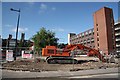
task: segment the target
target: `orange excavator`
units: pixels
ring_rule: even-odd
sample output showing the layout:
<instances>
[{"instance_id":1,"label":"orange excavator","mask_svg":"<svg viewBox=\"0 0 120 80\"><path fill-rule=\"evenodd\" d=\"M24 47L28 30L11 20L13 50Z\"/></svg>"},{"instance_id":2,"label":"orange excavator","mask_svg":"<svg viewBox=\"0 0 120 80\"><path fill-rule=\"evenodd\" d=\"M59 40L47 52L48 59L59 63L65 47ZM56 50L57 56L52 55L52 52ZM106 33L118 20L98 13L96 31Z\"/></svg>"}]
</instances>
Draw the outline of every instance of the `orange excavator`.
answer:
<instances>
[{"instance_id":1,"label":"orange excavator","mask_svg":"<svg viewBox=\"0 0 120 80\"><path fill-rule=\"evenodd\" d=\"M103 62L107 61L105 60L103 55L97 50L92 48L87 47L81 44L74 44L72 45L68 45L63 49L59 49L54 46L46 46L46 48L43 48L42 51L42 56L46 56L47 58L46 59L47 63L76 63L79 61L73 57L74 55L77 51L78 50L80 50L85 51L87 56L96 56Z\"/></svg>"}]
</instances>

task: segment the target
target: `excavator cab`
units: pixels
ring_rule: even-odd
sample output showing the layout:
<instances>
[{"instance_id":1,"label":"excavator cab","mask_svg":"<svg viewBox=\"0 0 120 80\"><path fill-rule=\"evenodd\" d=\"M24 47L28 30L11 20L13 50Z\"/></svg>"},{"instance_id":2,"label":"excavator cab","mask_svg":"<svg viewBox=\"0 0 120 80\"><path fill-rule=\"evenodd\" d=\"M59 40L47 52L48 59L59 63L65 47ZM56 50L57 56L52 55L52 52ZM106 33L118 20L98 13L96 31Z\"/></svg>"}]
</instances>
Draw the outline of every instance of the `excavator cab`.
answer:
<instances>
[{"instance_id":1,"label":"excavator cab","mask_svg":"<svg viewBox=\"0 0 120 80\"><path fill-rule=\"evenodd\" d=\"M43 48L42 51L42 56L70 56L70 54L69 53L64 51L63 49L59 49L54 46L46 46L46 48Z\"/></svg>"}]
</instances>

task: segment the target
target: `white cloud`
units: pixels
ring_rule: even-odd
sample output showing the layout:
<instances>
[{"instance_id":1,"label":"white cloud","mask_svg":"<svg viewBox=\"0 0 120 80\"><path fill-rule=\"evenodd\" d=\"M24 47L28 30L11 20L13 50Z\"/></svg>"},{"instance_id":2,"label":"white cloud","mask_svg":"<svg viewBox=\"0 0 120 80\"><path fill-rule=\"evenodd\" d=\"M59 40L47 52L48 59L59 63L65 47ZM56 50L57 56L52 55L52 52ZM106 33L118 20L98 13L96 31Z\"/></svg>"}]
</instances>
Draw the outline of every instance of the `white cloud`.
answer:
<instances>
[{"instance_id":1,"label":"white cloud","mask_svg":"<svg viewBox=\"0 0 120 80\"><path fill-rule=\"evenodd\" d=\"M28 31L28 28L18 28L18 32L24 32ZM16 28L14 28L10 31L16 32Z\"/></svg>"},{"instance_id":2,"label":"white cloud","mask_svg":"<svg viewBox=\"0 0 120 80\"><path fill-rule=\"evenodd\" d=\"M55 28L57 29L52 29L52 31L59 32L64 32L65 30L61 28Z\"/></svg>"},{"instance_id":3,"label":"white cloud","mask_svg":"<svg viewBox=\"0 0 120 80\"><path fill-rule=\"evenodd\" d=\"M39 13L43 13L51 10L51 11L55 11L57 9L55 7L51 7L43 3L40 5L40 8Z\"/></svg>"},{"instance_id":4,"label":"white cloud","mask_svg":"<svg viewBox=\"0 0 120 80\"><path fill-rule=\"evenodd\" d=\"M42 3L40 6L41 11L42 10L46 10L47 9L47 5L46 5Z\"/></svg>"},{"instance_id":5,"label":"white cloud","mask_svg":"<svg viewBox=\"0 0 120 80\"><path fill-rule=\"evenodd\" d=\"M47 10L47 5L46 5L42 3L40 6L40 11L39 12L41 13Z\"/></svg>"},{"instance_id":6,"label":"white cloud","mask_svg":"<svg viewBox=\"0 0 120 80\"><path fill-rule=\"evenodd\" d=\"M47 9L47 5L42 3L40 6L39 14L40 13L44 13Z\"/></svg>"},{"instance_id":7,"label":"white cloud","mask_svg":"<svg viewBox=\"0 0 120 80\"><path fill-rule=\"evenodd\" d=\"M53 11L57 9L54 7L51 8Z\"/></svg>"}]
</instances>

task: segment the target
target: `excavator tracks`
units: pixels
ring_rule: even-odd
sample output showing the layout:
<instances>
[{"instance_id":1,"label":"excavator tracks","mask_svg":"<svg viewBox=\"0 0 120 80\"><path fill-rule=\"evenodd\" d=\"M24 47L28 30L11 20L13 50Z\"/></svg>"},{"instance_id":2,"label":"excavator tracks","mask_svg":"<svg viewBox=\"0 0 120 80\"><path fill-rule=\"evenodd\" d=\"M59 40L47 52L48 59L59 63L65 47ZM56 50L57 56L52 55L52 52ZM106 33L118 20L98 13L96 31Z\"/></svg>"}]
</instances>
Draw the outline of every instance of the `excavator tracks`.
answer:
<instances>
[{"instance_id":1,"label":"excavator tracks","mask_svg":"<svg viewBox=\"0 0 120 80\"><path fill-rule=\"evenodd\" d=\"M48 57L50 58L46 58L48 59L46 60L48 64L77 64L79 62L77 60L72 58L73 57L66 57L68 58L64 57Z\"/></svg>"}]
</instances>

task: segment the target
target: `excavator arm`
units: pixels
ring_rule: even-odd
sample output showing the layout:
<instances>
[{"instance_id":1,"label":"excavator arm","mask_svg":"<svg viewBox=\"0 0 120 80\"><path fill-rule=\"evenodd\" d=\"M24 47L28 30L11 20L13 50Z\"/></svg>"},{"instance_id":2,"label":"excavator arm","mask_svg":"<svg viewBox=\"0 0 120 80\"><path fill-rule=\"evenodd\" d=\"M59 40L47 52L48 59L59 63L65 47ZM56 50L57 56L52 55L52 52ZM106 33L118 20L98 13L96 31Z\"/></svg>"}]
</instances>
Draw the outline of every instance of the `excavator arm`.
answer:
<instances>
[{"instance_id":1,"label":"excavator arm","mask_svg":"<svg viewBox=\"0 0 120 80\"><path fill-rule=\"evenodd\" d=\"M68 45L64 48L65 52L66 50L71 51L72 51L76 49L80 49L81 50L89 52L86 54L89 56L96 56L103 62L107 61L105 60L103 55L97 50L89 47L87 47L81 44L74 44L72 45Z\"/></svg>"}]
</instances>

